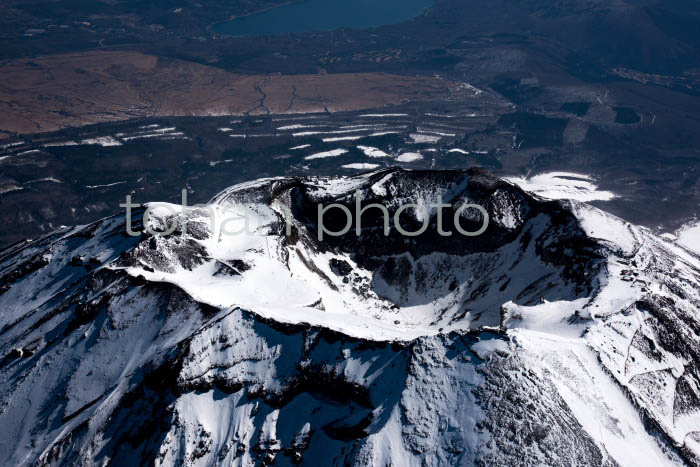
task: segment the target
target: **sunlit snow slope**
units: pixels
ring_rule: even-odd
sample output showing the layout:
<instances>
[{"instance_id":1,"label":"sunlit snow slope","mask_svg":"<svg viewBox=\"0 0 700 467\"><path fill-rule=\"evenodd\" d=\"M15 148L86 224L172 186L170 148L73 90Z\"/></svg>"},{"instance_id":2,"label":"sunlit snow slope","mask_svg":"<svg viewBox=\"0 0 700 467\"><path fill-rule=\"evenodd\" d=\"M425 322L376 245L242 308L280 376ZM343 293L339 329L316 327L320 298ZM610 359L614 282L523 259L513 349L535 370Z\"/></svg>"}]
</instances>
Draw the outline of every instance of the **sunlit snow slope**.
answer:
<instances>
[{"instance_id":1,"label":"sunlit snow slope","mask_svg":"<svg viewBox=\"0 0 700 467\"><path fill-rule=\"evenodd\" d=\"M60 229L35 241L15 245L0 254L0 464L5 465L439 465L698 465L700 461L700 259L687 250L581 202L543 199L481 171L406 171L392 168L353 177L265 179L229 188L203 207L152 206L148 226L156 233L175 227L170 234L127 235L123 215L82 227ZM392 216L404 203L417 205L401 215L403 229L415 232L425 220L430 226L423 235L407 238L392 228L385 237L382 211L374 206L362 215L362 230L318 240L318 207L339 204L354 212L357 192L361 209L372 203L385 205ZM483 235L468 237L454 231L453 215L465 203L479 204L491 219ZM337 206L325 214L326 228L337 232L346 222ZM482 222L478 210L464 210L459 224L474 231ZM453 206L443 210L443 226L452 236L437 235L437 196ZM141 208L133 213L133 228L141 231Z\"/></svg>"}]
</instances>

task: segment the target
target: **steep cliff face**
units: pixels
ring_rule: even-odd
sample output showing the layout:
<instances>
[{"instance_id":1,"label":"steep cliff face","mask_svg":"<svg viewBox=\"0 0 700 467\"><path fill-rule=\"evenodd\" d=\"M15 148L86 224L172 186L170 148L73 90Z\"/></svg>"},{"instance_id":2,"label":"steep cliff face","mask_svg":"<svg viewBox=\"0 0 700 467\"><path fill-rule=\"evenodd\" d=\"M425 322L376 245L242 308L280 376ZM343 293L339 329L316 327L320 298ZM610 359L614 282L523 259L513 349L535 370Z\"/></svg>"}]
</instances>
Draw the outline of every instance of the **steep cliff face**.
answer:
<instances>
[{"instance_id":1,"label":"steep cliff face","mask_svg":"<svg viewBox=\"0 0 700 467\"><path fill-rule=\"evenodd\" d=\"M391 169L349 178L286 178L262 180L229 188L204 207L151 206L146 223L152 233L128 236L124 217L110 218L85 227L65 228L33 242L17 245L0 253L0 432L0 459L6 464L80 465L441 465L546 464L671 465L700 463L700 318L700 259L679 247L583 203L543 200L478 170L439 172ZM340 231L347 222L340 204L353 214L359 198L363 228L319 240L318 205L327 208L323 220L327 231ZM402 204L417 204L399 215L403 229L416 232L426 220L426 233L410 238L392 229L384 236L384 213L371 203L384 205L392 219ZM473 232L483 224L483 212L462 205L481 205L489 217L488 229L479 236L460 235L454 222ZM439 196L452 206L440 212L445 237L437 233L438 209L430 206ZM133 230L143 230L141 208L133 213Z\"/></svg>"}]
</instances>

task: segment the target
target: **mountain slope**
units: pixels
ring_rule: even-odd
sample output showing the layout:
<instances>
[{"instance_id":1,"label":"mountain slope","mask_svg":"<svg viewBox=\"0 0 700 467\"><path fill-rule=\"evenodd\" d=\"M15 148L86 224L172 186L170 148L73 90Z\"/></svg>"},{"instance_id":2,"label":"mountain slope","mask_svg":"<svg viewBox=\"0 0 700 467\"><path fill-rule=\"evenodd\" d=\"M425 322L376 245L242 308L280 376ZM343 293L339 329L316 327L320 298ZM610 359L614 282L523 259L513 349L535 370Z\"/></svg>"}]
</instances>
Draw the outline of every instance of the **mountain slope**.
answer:
<instances>
[{"instance_id":1,"label":"mountain slope","mask_svg":"<svg viewBox=\"0 0 700 467\"><path fill-rule=\"evenodd\" d=\"M0 460L8 464L77 465L251 465L478 465L548 464L661 465L700 464L700 345L700 260L690 252L585 204L541 199L477 169L439 172L391 169L348 178L283 178L262 180L232 187L203 207L152 206L147 226L155 233L127 236L124 217L109 218L85 227L64 228L34 242L15 245L0 254L0 356ZM370 207L362 217L362 231L318 239L317 207L338 203L353 209L357 192L362 206L381 203L393 214L404 202L426 207L439 196L454 206L444 210L443 227L454 234L444 238L435 232L436 210L429 212L431 227L418 237L404 237L394 229L384 237L381 210ZM470 237L454 232L453 211L466 202L483 206L491 220L483 235ZM401 217L405 230L416 231L427 214L408 209ZM340 231L345 221L338 208L325 212L326 229ZM475 231L482 220L470 208L460 218L463 227ZM134 211L132 228L141 231L142 208ZM169 235L157 234L175 226Z\"/></svg>"}]
</instances>

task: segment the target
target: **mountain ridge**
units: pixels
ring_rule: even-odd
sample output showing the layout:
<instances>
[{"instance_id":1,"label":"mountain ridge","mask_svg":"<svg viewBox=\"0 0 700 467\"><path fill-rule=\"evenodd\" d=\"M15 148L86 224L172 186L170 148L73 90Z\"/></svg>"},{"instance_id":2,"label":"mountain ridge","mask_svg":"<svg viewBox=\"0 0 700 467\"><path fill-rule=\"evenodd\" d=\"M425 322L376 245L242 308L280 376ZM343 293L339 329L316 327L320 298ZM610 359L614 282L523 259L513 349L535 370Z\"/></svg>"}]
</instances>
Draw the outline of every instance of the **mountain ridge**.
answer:
<instances>
[{"instance_id":1,"label":"mountain ridge","mask_svg":"<svg viewBox=\"0 0 700 467\"><path fill-rule=\"evenodd\" d=\"M543 200L477 169L451 172L388 169L352 177L286 177L243 184L220 193L210 205L167 214L154 208L148 222L155 231L184 216L188 234L128 236L120 215L82 227L61 229L36 241L12 246L0 254L2 361L0 365L0 419L21 421L4 424L0 456L6 462L51 465L150 463L157 465L286 465L342 462L352 465L566 464L574 458L605 465L631 465L652 459L660 465L698 464L700 404L698 373L700 259L673 243L580 202ZM367 236L361 253L354 232L327 242L318 242L307 204L349 203L359 189L363 202L422 202L449 193L454 204L481 201L495 223L489 251L467 238L447 237L463 248L461 257L424 239L423 254L411 255L413 244L400 244L398 238ZM208 222L208 212L239 212L245 204L260 222L248 236L220 236L220 224ZM368 226L381 225L381 217L368 215ZM285 220L292 223L291 235L285 235ZM142 209L134 211L138 230Z\"/></svg>"}]
</instances>

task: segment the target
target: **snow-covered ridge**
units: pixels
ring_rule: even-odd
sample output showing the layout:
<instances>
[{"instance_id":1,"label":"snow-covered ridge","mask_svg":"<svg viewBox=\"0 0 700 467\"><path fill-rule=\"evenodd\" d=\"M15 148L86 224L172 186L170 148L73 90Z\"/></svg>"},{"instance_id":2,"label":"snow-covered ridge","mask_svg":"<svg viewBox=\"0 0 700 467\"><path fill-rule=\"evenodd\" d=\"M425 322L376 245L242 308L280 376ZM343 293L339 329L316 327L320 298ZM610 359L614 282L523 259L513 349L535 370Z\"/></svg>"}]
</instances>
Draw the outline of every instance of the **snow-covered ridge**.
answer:
<instances>
[{"instance_id":1,"label":"snow-covered ridge","mask_svg":"<svg viewBox=\"0 0 700 467\"><path fill-rule=\"evenodd\" d=\"M546 201L481 171L411 171L389 169L348 177L271 178L238 185L218 194L207 207L186 210L154 208L148 225L157 232L179 224L172 234L127 236L122 215L87 226L68 228L0 252L0 392L0 464L77 464L236 465L347 464L354 465L565 464L574 457L589 465L696 464L700 461L700 318L700 259L682 247L579 201ZM364 203L383 203L393 213L401 204L429 205L438 195L455 206L466 202L482 204L493 220L484 236L439 238L431 231L414 239L382 234L380 210L366 212L361 234L316 240L315 206L337 202L352 207L358 190ZM404 221L412 228L422 219L408 210ZM131 227L141 230L139 210Z\"/></svg>"},{"instance_id":2,"label":"snow-covered ridge","mask_svg":"<svg viewBox=\"0 0 700 467\"><path fill-rule=\"evenodd\" d=\"M534 303L542 297L578 296L593 285L584 281L583 269L598 267L591 259L597 246L582 244L572 216L561 226L554 226L538 202L506 184L483 188L476 181L483 173L452 172L434 176L391 169L348 178L273 179L236 186L215 197L210 207L168 217L181 209L175 205L153 213L150 220L154 229L166 230L172 224L195 226L199 233L194 243L198 259L191 258L192 251L182 251L182 236L156 237L128 253L128 259L113 267L123 267L131 276L142 276L149 281L174 283L199 302L222 308L240 307L276 321L317 325L362 338L380 340L408 340L446 330L500 325L499 309L506 297L519 296L523 302ZM364 213L362 237L352 233L323 245L317 244L317 204L345 203L355 209L349 197L359 190L368 204L379 201L393 212L401 205L412 203L426 207L441 198L456 205L465 202L481 202L492 213L490 230L482 238L454 237L428 239L432 232L411 240L396 232L384 238L380 228L382 215ZM582 248L582 259L567 265L558 264L553 251ZM245 273L226 274L221 271L236 263L246 263ZM538 243L549 242L551 252L538 252ZM420 222L419 213L404 215L405 221ZM552 237L555 230L561 230L561 238ZM432 220L437 214L435 207L431 210ZM460 271L456 276L443 271ZM240 292L231 295L232 287ZM495 178L486 182L498 184Z\"/></svg>"}]
</instances>

